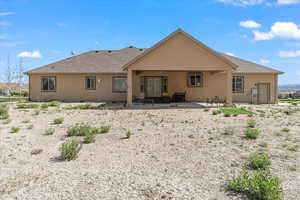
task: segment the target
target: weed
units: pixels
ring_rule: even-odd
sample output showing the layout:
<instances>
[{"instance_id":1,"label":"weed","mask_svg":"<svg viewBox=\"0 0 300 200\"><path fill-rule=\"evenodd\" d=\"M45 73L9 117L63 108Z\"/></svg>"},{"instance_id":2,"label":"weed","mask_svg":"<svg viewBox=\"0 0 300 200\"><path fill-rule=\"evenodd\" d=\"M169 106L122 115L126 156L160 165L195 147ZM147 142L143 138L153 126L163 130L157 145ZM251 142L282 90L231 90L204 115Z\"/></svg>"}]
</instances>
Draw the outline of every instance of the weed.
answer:
<instances>
[{"instance_id":1,"label":"weed","mask_svg":"<svg viewBox=\"0 0 300 200\"><path fill-rule=\"evenodd\" d=\"M82 104L84 105L72 106L65 109L71 110L69 109L76 109L83 110L92 109L92 105L90 104Z\"/></svg>"},{"instance_id":2,"label":"weed","mask_svg":"<svg viewBox=\"0 0 300 200\"><path fill-rule=\"evenodd\" d=\"M225 115L226 113L232 115L236 114L240 115L247 114L245 115L249 114L253 114L253 112L249 111L244 108L223 108L222 107L221 112L223 112Z\"/></svg>"},{"instance_id":3,"label":"weed","mask_svg":"<svg viewBox=\"0 0 300 200\"><path fill-rule=\"evenodd\" d=\"M45 130L45 134L43 135L53 135L55 131L55 129L51 128L49 128Z\"/></svg>"},{"instance_id":4,"label":"weed","mask_svg":"<svg viewBox=\"0 0 300 200\"><path fill-rule=\"evenodd\" d=\"M289 132L291 130L288 128L284 128L280 131L285 132Z\"/></svg>"},{"instance_id":5,"label":"weed","mask_svg":"<svg viewBox=\"0 0 300 200\"><path fill-rule=\"evenodd\" d=\"M209 112L210 109L209 108L205 108L204 110L205 112Z\"/></svg>"},{"instance_id":6,"label":"weed","mask_svg":"<svg viewBox=\"0 0 300 200\"><path fill-rule=\"evenodd\" d=\"M64 160L70 161L71 160L75 160L78 156L79 153L81 149L81 145L79 141L75 140L71 140L62 144L61 149L60 147L61 158Z\"/></svg>"},{"instance_id":7,"label":"weed","mask_svg":"<svg viewBox=\"0 0 300 200\"><path fill-rule=\"evenodd\" d=\"M12 133L16 133L20 131L20 128L18 127L12 127L10 132Z\"/></svg>"},{"instance_id":8,"label":"weed","mask_svg":"<svg viewBox=\"0 0 300 200\"><path fill-rule=\"evenodd\" d=\"M84 136L84 141L82 141L86 144L93 143L95 142L95 137L96 135L92 133L88 133L88 134Z\"/></svg>"},{"instance_id":9,"label":"weed","mask_svg":"<svg viewBox=\"0 0 300 200\"><path fill-rule=\"evenodd\" d=\"M100 132L101 134L108 133L111 127L109 126L101 126L100 128Z\"/></svg>"},{"instance_id":10,"label":"weed","mask_svg":"<svg viewBox=\"0 0 300 200\"><path fill-rule=\"evenodd\" d=\"M8 106L4 104L5 105L0 105L0 120L8 119L9 116L8 111Z\"/></svg>"},{"instance_id":11,"label":"weed","mask_svg":"<svg viewBox=\"0 0 300 200\"><path fill-rule=\"evenodd\" d=\"M231 114L229 113L224 113L224 117L231 117Z\"/></svg>"},{"instance_id":12,"label":"weed","mask_svg":"<svg viewBox=\"0 0 300 200\"><path fill-rule=\"evenodd\" d=\"M101 133L101 128L93 127L92 127L88 125L74 125L76 126L69 127L67 131L67 135L68 137L75 136L85 136L89 134L96 134ZM107 131L106 128L105 131Z\"/></svg>"},{"instance_id":13,"label":"weed","mask_svg":"<svg viewBox=\"0 0 300 200\"><path fill-rule=\"evenodd\" d=\"M17 107L17 109L35 109L39 108L39 105L37 104L18 104Z\"/></svg>"},{"instance_id":14,"label":"weed","mask_svg":"<svg viewBox=\"0 0 300 200\"><path fill-rule=\"evenodd\" d=\"M221 113L223 111L219 110L213 110L212 114L215 115L217 115Z\"/></svg>"},{"instance_id":15,"label":"weed","mask_svg":"<svg viewBox=\"0 0 300 200\"><path fill-rule=\"evenodd\" d=\"M62 124L64 120L64 118L57 118L53 120L53 123L56 124Z\"/></svg>"},{"instance_id":16,"label":"weed","mask_svg":"<svg viewBox=\"0 0 300 200\"><path fill-rule=\"evenodd\" d=\"M270 156L266 153L261 152L258 152L251 154L248 159L248 166L252 169L256 170L257 169L268 169L271 164Z\"/></svg>"},{"instance_id":17,"label":"weed","mask_svg":"<svg viewBox=\"0 0 300 200\"><path fill-rule=\"evenodd\" d=\"M33 127L32 123L31 125L28 125L27 129L31 130Z\"/></svg>"},{"instance_id":18,"label":"weed","mask_svg":"<svg viewBox=\"0 0 300 200\"><path fill-rule=\"evenodd\" d=\"M45 103L41 105L41 109L43 109L44 110L48 108L48 104Z\"/></svg>"},{"instance_id":19,"label":"weed","mask_svg":"<svg viewBox=\"0 0 300 200\"><path fill-rule=\"evenodd\" d=\"M60 103L59 101L52 101L48 103L48 106L51 107L57 107L61 104Z\"/></svg>"},{"instance_id":20,"label":"weed","mask_svg":"<svg viewBox=\"0 0 300 200\"><path fill-rule=\"evenodd\" d=\"M297 152L299 150L300 146L300 145L293 145L295 146L291 146L287 148L290 152L291 151Z\"/></svg>"},{"instance_id":21,"label":"weed","mask_svg":"<svg viewBox=\"0 0 300 200\"><path fill-rule=\"evenodd\" d=\"M257 138L259 134L259 130L254 128L247 128L244 133L245 133L246 138L251 139L256 139Z\"/></svg>"},{"instance_id":22,"label":"weed","mask_svg":"<svg viewBox=\"0 0 300 200\"><path fill-rule=\"evenodd\" d=\"M282 200L282 191L281 182L278 177L272 176L269 170L260 170L254 171L251 175L248 171L244 170L243 170L240 175L234 177L226 182L227 189L234 192L238 193L243 194L249 197L249 199L262 200Z\"/></svg>"},{"instance_id":23,"label":"weed","mask_svg":"<svg viewBox=\"0 0 300 200\"><path fill-rule=\"evenodd\" d=\"M126 131L125 135L127 136L124 138L128 139L133 135L131 131L127 130L129 131Z\"/></svg>"},{"instance_id":24,"label":"weed","mask_svg":"<svg viewBox=\"0 0 300 200\"><path fill-rule=\"evenodd\" d=\"M253 128L255 128L256 124L256 121L252 119L251 119L247 121L248 127Z\"/></svg>"}]
</instances>

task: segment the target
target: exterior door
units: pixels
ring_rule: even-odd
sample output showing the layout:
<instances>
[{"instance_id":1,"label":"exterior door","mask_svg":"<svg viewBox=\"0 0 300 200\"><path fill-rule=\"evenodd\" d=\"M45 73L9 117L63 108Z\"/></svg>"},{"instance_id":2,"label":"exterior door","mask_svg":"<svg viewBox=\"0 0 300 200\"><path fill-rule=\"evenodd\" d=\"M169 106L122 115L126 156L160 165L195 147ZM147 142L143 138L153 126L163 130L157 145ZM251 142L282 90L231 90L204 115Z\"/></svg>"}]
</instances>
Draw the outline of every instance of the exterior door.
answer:
<instances>
[{"instance_id":1,"label":"exterior door","mask_svg":"<svg viewBox=\"0 0 300 200\"><path fill-rule=\"evenodd\" d=\"M162 81L161 77L145 77L145 97L161 97L162 95Z\"/></svg>"},{"instance_id":2,"label":"exterior door","mask_svg":"<svg viewBox=\"0 0 300 200\"><path fill-rule=\"evenodd\" d=\"M258 103L261 104L266 104L270 103L270 83L259 83L257 84L258 92Z\"/></svg>"}]
</instances>

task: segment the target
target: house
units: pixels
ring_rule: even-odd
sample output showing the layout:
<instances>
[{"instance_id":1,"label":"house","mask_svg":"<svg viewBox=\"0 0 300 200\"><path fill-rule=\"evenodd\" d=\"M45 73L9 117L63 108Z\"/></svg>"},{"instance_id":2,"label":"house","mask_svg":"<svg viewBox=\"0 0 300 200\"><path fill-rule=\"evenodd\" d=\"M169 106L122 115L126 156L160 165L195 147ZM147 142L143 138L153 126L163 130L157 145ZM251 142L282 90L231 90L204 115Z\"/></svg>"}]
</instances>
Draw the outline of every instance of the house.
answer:
<instances>
[{"instance_id":1,"label":"house","mask_svg":"<svg viewBox=\"0 0 300 200\"><path fill-rule=\"evenodd\" d=\"M129 105L136 100L148 98L158 98L164 96L171 96L175 93L184 93L186 101L206 101L217 97L230 105L234 102L261 103L273 103L277 102L278 75L283 72L218 52L213 50L179 28L174 32L148 49L131 46L118 50L99 50L91 51L28 71L29 79L30 100L35 101L57 100L64 101L126 101Z\"/></svg>"}]
</instances>

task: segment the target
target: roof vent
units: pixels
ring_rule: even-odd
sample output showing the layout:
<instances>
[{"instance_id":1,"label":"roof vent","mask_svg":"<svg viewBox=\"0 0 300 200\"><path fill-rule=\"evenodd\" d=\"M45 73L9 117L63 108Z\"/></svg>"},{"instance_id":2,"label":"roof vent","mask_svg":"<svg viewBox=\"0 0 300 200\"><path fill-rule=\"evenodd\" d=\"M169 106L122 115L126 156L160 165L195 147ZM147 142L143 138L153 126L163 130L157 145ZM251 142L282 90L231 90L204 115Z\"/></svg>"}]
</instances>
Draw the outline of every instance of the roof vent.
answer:
<instances>
[{"instance_id":1,"label":"roof vent","mask_svg":"<svg viewBox=\"0 0 300 200\"><path fill-rule=\"evenodd\" d=\"M134 48L134 46L130 46L127 48Z\"/></svg>"},{"instance_id":2,"label":"roof vent","mask_svg":"<svg viewBox=\"0 0 300 200\"><path fill-rule=\"evenodd\" d=\"M143 51L143 49L138 49L141 51Z\"/></svg>"},{"instance_id":3,"label":"roof vent","mask_svg":"<svg viewBox=\"0 0 300 200\"><path fill-rule=\"evenodd\" d=\"M96 53L100 52L96 50L95 53Z\"/></svg>"},{"instance_id":4,"label":"roof vent","mask_svg":"<svg viewBox=\"0 0 300 200\"><path fill-rule=\"evenodd\" d=\"M113 51L109 50L108 49L108 53L111 53Z\"/></svg>"}]
</instances>

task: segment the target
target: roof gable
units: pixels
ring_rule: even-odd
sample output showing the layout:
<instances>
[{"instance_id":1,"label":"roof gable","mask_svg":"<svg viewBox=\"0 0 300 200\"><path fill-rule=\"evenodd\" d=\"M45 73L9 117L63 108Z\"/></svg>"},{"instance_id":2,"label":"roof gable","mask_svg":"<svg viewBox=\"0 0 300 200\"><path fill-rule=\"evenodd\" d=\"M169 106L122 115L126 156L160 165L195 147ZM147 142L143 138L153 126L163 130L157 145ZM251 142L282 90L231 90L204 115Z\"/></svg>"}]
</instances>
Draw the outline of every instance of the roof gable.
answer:
<instances>
[{"instance_id":1,"label":"roof gable","mask_svg":"<svg viewBox=\"0 0 300 200\"><path fill-rule=\"evenodd\" d=\"M233 63L213 50L211 49L182 30L178 29L162 40L151 47L123 66L124 70L128 68L138 69L139 68L144 69L146 68L155 70L156 67L158 69L165 68L170 70L175 69L190 69L199 70L203 69L208 70L227 69L231 67L235 69L237 66Z\"/></svg>"}]
</instances>

